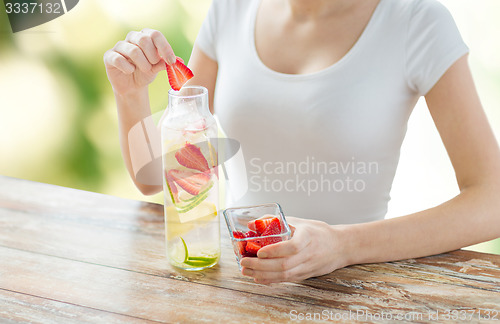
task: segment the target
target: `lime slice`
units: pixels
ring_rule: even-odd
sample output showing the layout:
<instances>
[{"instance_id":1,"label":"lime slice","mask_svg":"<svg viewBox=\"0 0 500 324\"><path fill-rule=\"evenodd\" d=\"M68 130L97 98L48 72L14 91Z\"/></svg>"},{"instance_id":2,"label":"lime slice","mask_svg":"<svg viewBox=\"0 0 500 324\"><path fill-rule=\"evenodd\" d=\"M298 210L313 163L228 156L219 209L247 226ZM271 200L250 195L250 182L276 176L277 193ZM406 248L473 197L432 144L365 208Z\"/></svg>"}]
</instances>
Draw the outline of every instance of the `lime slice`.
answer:
<instances>
[{"instance_id":1,"label":"lime slice","mask_svg":"<svg viewBox=\"0 0 500 324\"><path fill-rule=\"evenodd\" d=\"M182 237L179 237L180 240L175 243L174 247L171 252L170 257L174 263L179 266L182 266L182 264L189 265L195 267L204 267L212 265L218 260L219 256L206 256L208 257L200 256L189 256L187 245L185 241Z\"/></svg>"},{"instance_id":2,"label":"lime slice","mask_svg":"<svg viewBox=\"0 0 500 324\"><path fill-rule=\"evenodd\" d=\"M183 262L186 262L188 259L188 251L187 246L183 238L181 236L180 239L184 248L184 251L185 257Z\"/></svg>"},{"instance_id":3,"label":"lime slice","mask_svg":"<svg viewBox=\"0 0 500 324\"><path fill-rule=\"evenodd\" d=\"M185 242L182 238L183 237L179 237L180 240L175 243L173 243L174 245L173 249L170 252L170 257L175 263L180 264L185 263L188 259L188 251L187 246Z\"/></svg>"},{"instance_id":4,"label":"lime slice","mask_svg":"<svg viewBox=\"0 0 500 324\"><path fill-rule=\"evenodd\" d=\"M188 265L199 267L209 266L218 260L218 257L188 257L188 258L184 263Z\"/></svg>"}]
</instances>

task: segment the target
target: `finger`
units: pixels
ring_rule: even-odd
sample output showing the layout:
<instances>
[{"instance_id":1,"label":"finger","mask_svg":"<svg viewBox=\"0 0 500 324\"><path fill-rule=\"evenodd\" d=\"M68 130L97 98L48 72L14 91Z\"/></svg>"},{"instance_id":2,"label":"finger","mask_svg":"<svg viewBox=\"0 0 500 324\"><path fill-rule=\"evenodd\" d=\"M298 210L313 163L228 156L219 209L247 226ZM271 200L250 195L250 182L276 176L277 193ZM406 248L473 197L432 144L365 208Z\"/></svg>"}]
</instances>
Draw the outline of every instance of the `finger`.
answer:
<instances>
[{"instance_id":1,"label":"finger","mask_svg":"<svg viewBox=\"0 0 500 324\"><path fill-rule=\"evenodd\" d=\"M125 57L115 51L111 50L105 53L104 57L104 61L106 66L113 67L119 70L125 74L130 74L134 72L135 70L135 66L128 61Z\"/></svg>"},{"instance_id":2,"label":"finger","mask_svg":"<svg viewBox=\"0 0 500 324\"><path fill-rule=\"evenodd\" d=\"M119 53L125 57L133 64L139 68L143 72L148 72L152 70L152 66L149 62L140 48L136 45L123 41L119 41L115 47L114 50Z\"/></svg>"},{"instance_id":3,"label":"finger","mask_svg":"<svg viewBox=\"0 0 500 324\"><path fill-rule=\"evenodd\" d=\"M304 257L299 254L288 257L282 258L265 259L257 258L243 258L240 263L242 267L254 270L263 271L284 271L292 269L304 262Z\"/></svg>"},{"instance_id":4,"label":"finger","mask_svg":"<svg viewBox=\"0 0 500 324\"><path fill-rule=\"evenodd\" d=\"M160 55L165 59L168 64L172 64L176 62L176 58L173 50L171 46L168 42L164 35L160 32L156 30L145 28L140 32L148 34L151 38Z\"/></svg>"},{"instance_id":5,"label":"finger","mask_svg":"<svg viewBox=\"0 0 500 324\"><path fill-rule=\"evenodd\" d=\"M267 284L277 282L283 282L298 281L303 279L308 276L302 275L304 268L303 264L299 266L289 270L285 271L263 271L255 270L247 268L242 268L242 274L246 276L253 277L258 283L262 283Z\"/></svg>"},{"instance_id":6,"label":"finger","mask_svg":"<svg viewBox=\"0 0 500 324\"><path fill-rule=\"evenodd\" d=\"M251 220L253 221L249 221L247 225L248 228L253 231L257 231L256 230L255 220Z\"/></svg>"},{"instance_id":7,"label":"finger","mask_svg":"<svg viewBox=\"0 0 500 324\"><path fill-rule=\"evenodd\" d=\"M295 234L290 240L284 241L277 243L268 245L261 248L257 253L259 258L280 258L289 256L294 255L299 253L308 246L311 242L311 237L309 236L307 231L301 230L300 228L295 230Z\"/></svg>"},{"instance_id":8,"label":"finger","mask_svg":"<svg viewBox=\"0 0 500 324\"><path fill-rule=\"evenodd\" d=\"M152 71L153 73L157 73L161 71L166 69L165 63L162 59L161 61L154 65L153 64Z\"/></svg>"},{"instance_id":9,"label":"finger","mask_svg":"<svg viewBox=\"0 0 500 324\"><path fill-rule=\"evenodd\" d=\"M153 65L158 63L161 59L157 49L154 44L149 34L133 31L127 35L126 40L127 41L138 46L142 50L149 62Z\"/></svg>"}]
</instances>

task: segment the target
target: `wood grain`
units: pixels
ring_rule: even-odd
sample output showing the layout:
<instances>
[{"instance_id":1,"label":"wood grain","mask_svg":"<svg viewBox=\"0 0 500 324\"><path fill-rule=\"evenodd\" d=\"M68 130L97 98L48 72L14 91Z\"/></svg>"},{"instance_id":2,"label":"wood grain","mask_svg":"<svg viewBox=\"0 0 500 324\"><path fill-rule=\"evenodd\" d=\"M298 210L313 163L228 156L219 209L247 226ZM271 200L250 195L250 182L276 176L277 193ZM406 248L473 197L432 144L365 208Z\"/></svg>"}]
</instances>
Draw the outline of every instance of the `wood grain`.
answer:
<instances>
[{"instance_id":1,"label":"wood grain","mask_svg":"<svg viewBox=\"0 0 500 324\"><path fill-rule=\"evenodd\" d=\"M226 316L236 321L244 321L249 318L256 322L270 321L275 322L287 321L290 308L303 312L310 311L323 311L321 307L254 294L166 278L76 261L6 248L0 248L0 259L10 261L3 264L0 274L0 288L52 300L137 318L169 323L174 322L186 323L201 319L207 321L216 322Z\"/></svg>"},{"instance_id":2,"label":"wood grain","mask_svg":"<svg viewBox=\"0 0 500 324\"><path fill-rule=\"evenodd\" d=\"M129 316L136 320L164 321L166 316L170 322L198 319L217 320L226 312L230 319L258 322L285 322L290 319L290 311L314 312L331 311L338 315L364 311L372 313L405 314L412 312L426 313L436 311L488 308L500 311L500 256L467 251L456 251L431 257L387 263L358 265L338 270L328 275L297 283L275 284L270 287L256 284L239 273L224 223L222 225L222 257L219 265L203 272L189 272L170 268L165 257L163 211L162 206L0 176L0 260L9 260L5 263L0 261L0 289L34 297L35 310L40 298L67 305L102 311L105 315L89 312L89 316L116 316ZM477 313L472 320L479 320Z\"/></svg>"},{"instance_id":3,"label":"wood grain","mask_svg":"<svg viewBox=\"0 0 500 324\"><path fill-rule=\"evenodd\" d=\"M157 323L154 321L150 321L129 316L125 316L115 313L107 312L100 310L62 302L21 293L0 289L0 322L5 324L12 323L26 322L33 323L65 323L69 324L94 323L135 323L146 324Z\"/></svg>"}]
</instances>

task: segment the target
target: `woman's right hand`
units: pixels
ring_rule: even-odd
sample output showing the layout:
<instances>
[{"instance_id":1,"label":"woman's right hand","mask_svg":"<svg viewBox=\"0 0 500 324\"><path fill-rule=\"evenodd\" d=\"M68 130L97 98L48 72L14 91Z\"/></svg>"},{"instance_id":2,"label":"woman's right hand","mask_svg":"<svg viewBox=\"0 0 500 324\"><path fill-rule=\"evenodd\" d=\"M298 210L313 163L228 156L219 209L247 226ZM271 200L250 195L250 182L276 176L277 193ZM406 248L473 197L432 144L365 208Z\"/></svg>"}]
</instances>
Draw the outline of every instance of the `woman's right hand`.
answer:
<instances>
[{"instance_id":1,"label":"woman's right hand","mask_svg":"<svg viewBox=\"0 0 500 324\"><path fill-rule=\"evenodd\" d=\"M176 58L170 45L162 33L156 30L148 29L144 29L139 32L133 31L129 33L124 41L117 42L115 46L104 54L104 61L107 75L115 93L122 95L139 91L146 88L155 78L158 72L165 69L164 59L169 64L175 63Z\"/></svg>"}]
</instances>

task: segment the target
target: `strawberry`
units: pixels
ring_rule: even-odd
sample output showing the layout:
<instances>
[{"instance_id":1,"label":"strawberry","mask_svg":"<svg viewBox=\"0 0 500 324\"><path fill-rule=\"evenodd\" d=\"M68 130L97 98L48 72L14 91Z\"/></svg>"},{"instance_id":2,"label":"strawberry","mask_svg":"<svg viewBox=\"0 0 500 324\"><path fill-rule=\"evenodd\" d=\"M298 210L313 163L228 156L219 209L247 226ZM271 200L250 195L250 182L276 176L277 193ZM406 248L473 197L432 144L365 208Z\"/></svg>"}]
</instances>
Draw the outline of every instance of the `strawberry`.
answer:
<instances>
[{"instance_id":1,"label":"strawberry","mask_svg":"<svg viewBox=\"0 0 500 324\"><path fill-rule=\"evenodd\" d=\"M260 241L261 245L264 246L280 242L282 241L282 238L280 237L265 237L267 238L262 238Z\"/></svg>"},{"instance_id":2,"label":"strawberry","mask_svg":"<svg viewBox=\"0 0 500 324\"><path fill-rule=\"evenodd\" d=\"M261 246L258 242L254 241L248 241L246 245L246 252L252 256L256 256L258 251L261 247Z\"/></svg>"},{"instance_id":3,"label":"strawberry","mask_svg":"<svg viewBox=\"0 0 500 324\"><path fill-rule=\"evenodd\" d=\"M170 65L165 62L166 68L167 73L170 85L175 91L179 91L184 84L190 79L194 76L193 72L184 64L181 58L177 57L174 64Z\"/></svg>"},{"instance_id":4,"label":"strawberry","mask_svg":"<svg viewBox=\"0 0 500 324\"><path fill-rule=\"evenodd\" d=\"M271 223L276 222L279 226L279 228L281 228L279 219L276 217L272 217L274 218L269 218L259 219L255 220L255 229L258 234L263 235L264 232Z\"/></svg>"},{"instance_id":5,"label":"strawberry","mask_svg":"<svg viewBox=\"0 0 500 324\"><path fill-rule=\"evenodd\" d=\"M210 175L203 173L196 173L188 171L182 171L173 169L168 172L168 175L183 189L190 194L195 196L199 194L202 189L206 186L210 179Z\"/></svg>"},{"instance_id":6,"label":"strawberry","mask_svg":"<svg viewBox=\"0 0 500 324\"><path fill-rule=\"evenodd\" d=\"M265 229L262 233L261 235L263 236L267 236L272 235L281 234L281 224L279 219L275 217L275 218L270 219L270 222L267 222L266 228Z\"/></svg>"},{"instance_id":7,"label":"strawberry","mask_svg":"<svg viewBox=\"0 0 500 324\"><path fill-rule=\"evenodd\" d=\"M240 255L242 255L242 256L246 254L246 241L236 241ZM247 236L243 233L239 231L233 231L233 237L236 238L242 239L246 237Z\"/></svg>"},{"instance_id":8,"label":"strawberry","mask_svg":"<svg viewBox=\"0 0 500 324\"><path fill-rule=\"evenodd\" d=\"M233 231L233 235L235 238L242 239L246 238L246 234L240 231Z\"/></svg>"},{"instance_id":9,"label":"strawberry","mask_svg":"<svg viewBox=\"0 0 500 324\"><path fill-rule=\"evenodd\" d=\"M186 142L185 146L177 151L175 154L176 159L181 165L191 169L197 170L203 172L209 170L209 166L207 161L203 154L198 146Z\"/></svg>"},{"instance_id":10,"label":"strawberry","mask_svg":"<svg viewBox=\"0 0 500 324\"><path fill-rule=\"evenodd\" d=\"M259 235L254 231L251 230L247 232L246 231L245 235L247 238L250 237L258 237Z\"/></svg>"},{"instance_id":11,"label":"strawberry","mask_svg":"<svg viewBox=\"0 0 500 324\"><path fill-rule=\"evenodd\" d=\"M179 202L178 195L178 191L173 179L165 170L165 178L171 195L172 201L176 203Z\"/></svg>"},{"instance_id":12,"label":"strawberry","mask_svg":"<svg viewBox=\"0 0 500 324\"><path fill-rule=\"evenodd\" d=\"M250 253L245 251L245 253L240 256L243 257L256 257L258 256L254 253Z\"/></svg>"},{"instance_id":13,"label":"strawberry","mask_svg":"<svg viewBox=\"0 0 500 324\"><path fill-rule=\"evenodd\" d=\"M264 237L257 242L262 246L264 246L282 241L282 238L278 237L265 237L272 235L281 234L281 224L279 218L275 217L272 218L258 219L254 221L254 226L257 232L257 236Z\"/></svg>"}]
</instances>

